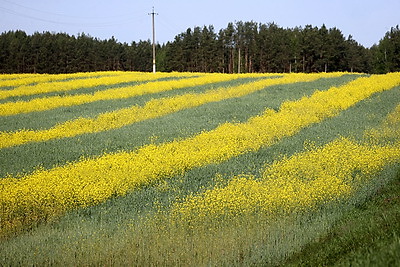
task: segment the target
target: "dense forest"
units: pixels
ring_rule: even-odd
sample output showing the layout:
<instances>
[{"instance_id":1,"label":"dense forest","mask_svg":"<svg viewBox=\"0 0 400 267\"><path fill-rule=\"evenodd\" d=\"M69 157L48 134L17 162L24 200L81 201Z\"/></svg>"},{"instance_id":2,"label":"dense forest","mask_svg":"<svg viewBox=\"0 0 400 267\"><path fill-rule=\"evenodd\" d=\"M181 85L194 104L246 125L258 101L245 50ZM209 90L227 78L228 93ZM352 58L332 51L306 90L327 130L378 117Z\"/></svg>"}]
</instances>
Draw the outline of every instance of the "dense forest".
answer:
<instances>
[{"instance_id":1,"label":"dense forest","mask_svg":"<svg viewBox=\"0 0 400 267\"><path fill-rule=\"evenodd\" d=\"M350 36L346 38L338 28L327 28L324 24L320 28L309 25L293 28L283 28L274 23L262 24L262 23L238 21L234 23L229 23L226 28L216 32L213 26L188 28L187 31L176 36L173 41L157 46L157 70L163 71L218 72L230 73L247 72L322 72L341 71L375 73L382 73L400 71L400 31L399 26L394 27L375 45L370 48L365 48ZM119 43L114 37L107 40L100 40L83 33L75 37L64 33L37 32L29 36L23 31L10 31L0 34L0 73L66 73L92 71L121 70L132 71L152 71L152 45L149 40L129 43Z\"/></svg>"}]
</instances>

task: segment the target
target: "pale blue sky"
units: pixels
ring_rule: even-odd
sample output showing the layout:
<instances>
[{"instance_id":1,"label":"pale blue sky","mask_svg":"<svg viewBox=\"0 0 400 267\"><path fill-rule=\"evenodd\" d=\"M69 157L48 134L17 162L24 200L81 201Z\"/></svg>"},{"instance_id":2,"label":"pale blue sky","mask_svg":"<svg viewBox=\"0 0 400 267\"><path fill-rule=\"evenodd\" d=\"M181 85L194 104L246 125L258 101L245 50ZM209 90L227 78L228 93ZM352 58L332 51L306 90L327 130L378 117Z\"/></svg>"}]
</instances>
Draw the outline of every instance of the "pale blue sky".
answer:
<instances>
[{"instance_id":1,"label":"pale blue sky","mask_svg":"<svg viewBox=\"0 0 400 267\"><path fill-rule=\"evenodd\" d=\"M113 36L120 42L127 42L151 39L151 17L147 14L152 11L152 5L158 14L156 18L156 40L161 43L173 40L175 36L190 27L214 25L216 32L226 27L228 23L240 20L265 23L274 22L283 28L310 25L319 27L324 23L328 28L335 27L340 29L346 37L351 34L354 39L367 48L378 42L390 28L400 23L400 0L332 0L328 1L306 0L281 0L277 1L245 0L238 1L198 0L194 1L170 0L151 0L145 1L123 0L0 0L0 32L11 30L25 30L29 35L37 31L65 32L74 35L83 32L100 39L107 39Z\"/></svg>"}]
</instances>

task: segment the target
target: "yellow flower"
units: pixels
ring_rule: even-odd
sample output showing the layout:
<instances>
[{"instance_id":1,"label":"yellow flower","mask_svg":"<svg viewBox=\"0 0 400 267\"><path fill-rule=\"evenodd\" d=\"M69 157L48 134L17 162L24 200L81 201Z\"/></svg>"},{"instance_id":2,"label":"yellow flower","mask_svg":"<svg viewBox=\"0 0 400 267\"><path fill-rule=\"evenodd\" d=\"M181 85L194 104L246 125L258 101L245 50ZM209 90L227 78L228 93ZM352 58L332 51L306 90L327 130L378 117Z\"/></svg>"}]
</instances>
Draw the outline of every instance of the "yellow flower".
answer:
<instances>
[{"instance_id":1,"label":"yellow flower","mask_svg":"<svg viewBox=\"0 0 400 267\"><path fill-rule=\"evenodd\" d=\"M332 116L377 92L387 90L400 84L400 74L388 74L381 76L373 76L366 78L359 78L345 85L322 92L315 92L312 96L283 103L279 111L268 110L244 123L225 123L213 130L182 140L177 140L167 143L146 145L134 151L105 154L97 158L85 159L47 170L39 169L33 173L20 178L7 177L0 180L1 229L37 218L50 216L74 208L96 204L116 195L123 195L140 186L168 177L179 174L193 168L223 161L250 151L254 151L277 142L284 137L293 135L303 128ZM397 161L399 157L398 143L392 146L380 146L358 145L344 138L318 150L313 150L276 163L266 170L264 176L271 177L265 181L255 181L247 177L237 177L225 188L219 188L209 192L204 196L195 196L189 200L190 205L201 205L195 209L198 214L218 213L227 214L255 211L253 206L269 212L279 209L287 211L312 207L322 202L351 193L351 187L342 177L353 170L362 169L361 173L373 173L389 162ZM305 75L291 75L296 80L308 80L325 74ZM185 204L177 209L190 214L190 209ZM208 82L223 79L216 76L206 78ZM189 81L181 80L186 87L198 78L194 78ZM311 169L309 164L313 160L318 163ZM205 83L202 76L196 82ZM363 157L359 158L357 151L361 151ZM170 89L177 87L172 81ZM166 90L160 87L155 90ZM333 161L339 157L341 161ZM309 170L315 168L315 173Z\"/></svg>"},{"instance_id":2,"label":"yellow flower","mask_svg":"<svg viewBox=\"0 0 400 267\"><path fill-rule=\"evenodd\" d=\"M70 137L86 133L93 133L122 127L137 122L148 119L159 117L177 111L202 105L207 103L220 101L226 99L240 97L276 84L285 84L294 83L300 81L310 81L321 78L321 75L313 74L307 75L287 75L283 78L278 79L265 79L237 86L229 87L221 87L210 90L204 93L190 93L169 98L154 99L149 101L142 107L135 106L101 114L95 118L80 118L60 124L46 130L22 130L14 132L0 132L0 148L23 144L29 142L34 142L45 141L57 138ZM334 75L340 75L339 73Z\"/></svg>"}]
</instances>

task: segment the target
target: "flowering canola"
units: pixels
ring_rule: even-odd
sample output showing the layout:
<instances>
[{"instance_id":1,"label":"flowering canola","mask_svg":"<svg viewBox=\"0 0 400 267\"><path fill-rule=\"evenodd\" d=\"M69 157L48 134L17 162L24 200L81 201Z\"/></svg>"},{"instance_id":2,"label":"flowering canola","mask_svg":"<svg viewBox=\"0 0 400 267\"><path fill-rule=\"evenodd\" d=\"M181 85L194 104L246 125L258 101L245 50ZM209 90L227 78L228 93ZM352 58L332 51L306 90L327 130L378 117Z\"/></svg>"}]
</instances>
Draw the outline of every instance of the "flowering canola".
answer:
<instances>
[{"instance_id":1,"label":"flowering canola","mask_svg":"<svg viewBox=\"0 0 400 267\"><path fill-rule=\"evenodd\" d=\"M330 117L377 92L387 90L400 84L400 74L388 74L359 78L338 88L334 87L324 92L315 92L312 96L303 98L297 101L289 101L282 104L279 113L268 109L262 115L251 118L247 123L226 123L209 132L204 132L190 138L157 145L151 144L131 152L123 152L108 154L92 159L88 158L48 170L38 170L22 177L8 177L1 179L0 184L1 229L9 229L30 220L54 215L72 208L96 204L113 196L122 195L138 187L166 177L178 174L192 168L222 161L247 152L275 143L283 137L293 135L304 127ZM348 188L337 180L326 190L348 192ZM389 154L390 148L385 148L384 154ZM313 183L325 183L316 178Z\"/></svg>"},{"instance_id":2,"label":"flowering canola","mask_svg":"<svg viewBox=\"0 0 400 267\"><path fill-rule=\"evenodd\" d=\"M106 71L101 72L86 72L67 74L1 74L0 77L1 78L0 83L0 87L15 87L36 84L51 82L60 81L68 79L85 78L104 76L108 76L109 77L114 76L118 76L126 72L114 71L116 72Z\"/></svg>"},{"instance_id":3,"label":"flowering canola","mask_svg":"<svg viewBox=\"0 0 400 267\"><path fill-rule=\"evenodd\" d=\"M121 88L115 88L96 92L93 94L84 94L64 96L57 96L38 98L32 100L26 101L9 102L0 104L0 116L4 116L48 110L63 107L86 104L98 101L107 100L123 99L146 94L149 94L178 89L188 87L220 82L227 81L239 78L239 75L211 75L205 75L205 76L175 80L150 82L133 86L129 86Z\"/></svg>"},{"instance_id":4,"label":"flowering canola","mask_svg":"<svg viewBox=\"0 0 400 267\"><path fill-rule=\"evenodd\" d=\"M169 74L165 73L160 73L154 74L138 72L121 72L112 76L112 71L108 76L83 79L78 79L59 81L42 82L34 85L30 85L20 86L11 90L0 90L0 99L5 99L9 97L13 97L31 95L53 92L64 92L84 88L89 88L102 85L106 85L108 86L122 83L151 81L159 78L172 77L192 76L195 74L183 73L176 74L176 73ZM66 77L72 77L64 75Z\"/></svg>"},{"instance_id":5,"label":"flowering canola","mask_svg":"<svg viewBox=\"0 0 400 267\"><path fill-rule=\"evenodd\" d=\"M381 146L364 143L360 144L345 138L340 138L320 148L313 149L276 162L266 168L261 179L257 180L254 176L234 176L227 186L208 190L201 194L189 197L182 202L174 205L171 212L178 220L191 221L202 221L205 217L209 219L223 215L235 216L236 215L260 212L265 214L282 213L309 210L325 203L343 198L351 194L356 186L356 182L360 182L376 174L389 164L400 163L400 142L390 145Z\"/></svg>"},{"instance_id":6,"label":"flowering canola","mask_svg":"<svg viewBox=\"0 0 400 267\"><path fill-rule=\"evenodd\" d=\"M304 152L297 153L288 158L284 158L264 167L262 176L259 180L252 175L240 175L232 178L226 186L207 190L203 193L192 195L183 200L174 204L171 210L171 215L174 220L189 222L200 222L206 218L210 219L221 216L233 216L260 212L265 214L286 213L306 210L308 211L322 204L347 197L367 180L371 179L388 165L400 163L400 104L387 117L380 127L366 131L362 142L357 142L347 138L341 137L319 148L314 147L308 149Z\"/></svg>"},{"instance_id":7,"label":"flowering canola","mask_svg":"<svg viewBox=\"0 0 400 267\"><path fill-rule=\"evenodd\" d=\"M58 138L71 137L82 134L99 132L122 127L137 122L158 117L185 109L199 106L207 103L220 101L226 99L244 96L272 85L311 81L328 76L325 74L312 74L304 75L294 74L292 75L286 75L282 78L270 79L263 79L258 81L227 88L223 87L210 90L204 93L190 93L169 98L154 99L148 102L142 107L135 106L101 114L94 118L80 118L66 122L45 130L21 130L14 132L0 132L0 148L8 147L22 144L30 142L36 142L45 141ZM342 73L333 73L328 77L343 75Z\"/></svg>"}]
</instances>

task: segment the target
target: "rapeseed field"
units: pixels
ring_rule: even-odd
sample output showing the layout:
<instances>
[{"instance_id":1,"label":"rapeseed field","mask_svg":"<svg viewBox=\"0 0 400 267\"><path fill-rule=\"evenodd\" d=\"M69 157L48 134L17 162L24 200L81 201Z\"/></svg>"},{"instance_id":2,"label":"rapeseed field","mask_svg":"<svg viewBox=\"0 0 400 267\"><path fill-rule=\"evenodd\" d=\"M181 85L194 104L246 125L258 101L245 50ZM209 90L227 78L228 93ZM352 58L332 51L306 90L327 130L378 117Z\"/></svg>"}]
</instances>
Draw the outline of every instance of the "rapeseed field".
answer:
<instances>
[{"instance_id":1,"label":"rapeseed field","mask_svg":"<svg viewBox=\"0 0 400 267\"><path fill-rule=\"evenodd\" d=\"M379 189L395 179L400 165L400 74L371 75L346 73L293 74L241 74L99 72L62 75L1 75L0 81L0 236L2 240L0 258L1 265L165 265L279 265L309 244L329 233L336 221L375 194Z\"/></svg>"}]
</instances>

